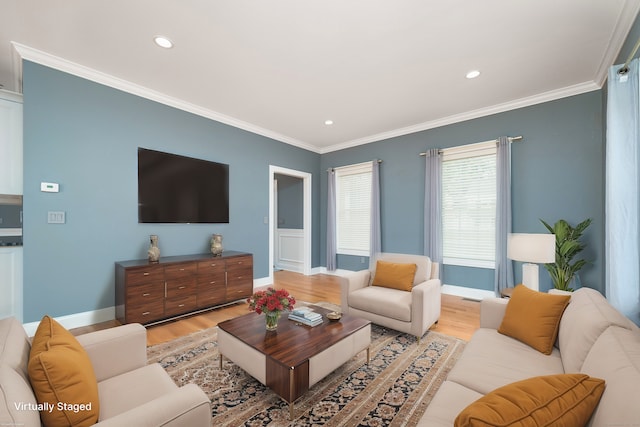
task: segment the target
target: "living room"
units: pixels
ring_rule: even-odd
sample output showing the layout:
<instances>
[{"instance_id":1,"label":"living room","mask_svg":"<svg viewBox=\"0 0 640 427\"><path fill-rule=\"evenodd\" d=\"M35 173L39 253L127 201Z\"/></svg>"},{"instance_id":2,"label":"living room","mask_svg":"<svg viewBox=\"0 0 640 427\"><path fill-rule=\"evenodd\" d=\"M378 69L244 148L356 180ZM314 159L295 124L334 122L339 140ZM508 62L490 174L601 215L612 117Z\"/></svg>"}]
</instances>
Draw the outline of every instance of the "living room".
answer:
<instances>
[{"instance_id":1,"label":"living room","mask_svg":"<svg viewBox=\"0 0 640 427\"><path fill-rule=\"evenodd\" d=\"M536 94L523 107L515 101L510 109L367 143L325 151L301 147L159 102L108 84L93 70L81 70L53 56L23 47L22 76L24 119L24 270L21 321L33 331L44 314L65 319L72 328L115 318L115 262L146 258L150 235L158 235L162 256L208 253L211 234L223 234L225 249L252 253L255 287L267 285L272 274L269 237L270 166L311 174L312 186L311 266L314 272L325 272L326 252L327 169L381 159L381 206L383 251L423 255L425 159L419 154L430 148L447 148L509 136L523 136L523 140L512 144L513 232L546 233L540 219L552 223L561 218L575 224L589 217L593 221L583 237L587 246L582 256L591 261L580 273L582 285L606 294L605 259L607 237L605 229L605 197L606 87L588 86L552 95ZM230 220L228 224L139 224L137 214L137 149L141 147L229 164ZM458 287L490 291L494 290L494 269L444 265L441 282ZM640 34L640 21L635 20L613 63L625 62ZM368 265L367 257L338 255L337 266L343 270L361 270ZM66 212L65 224L47 224L47 212ZM59 183L59 193L41 192L41 182ZM545 291L552 287L550 278L541 267L540 290ZM516 284L523 280L520 268L514 268Z\"/></svg>"}]
</instances>

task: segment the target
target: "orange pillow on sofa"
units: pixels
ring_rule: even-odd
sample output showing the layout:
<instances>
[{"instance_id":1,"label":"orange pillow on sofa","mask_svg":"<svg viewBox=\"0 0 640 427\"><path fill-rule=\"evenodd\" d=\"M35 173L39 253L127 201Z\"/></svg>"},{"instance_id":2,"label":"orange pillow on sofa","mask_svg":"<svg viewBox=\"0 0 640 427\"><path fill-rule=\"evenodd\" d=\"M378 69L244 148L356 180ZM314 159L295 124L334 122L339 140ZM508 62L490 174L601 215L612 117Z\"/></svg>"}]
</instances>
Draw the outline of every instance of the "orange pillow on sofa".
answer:
<instances>
[{"instance_id":1,"label":"orange pillow on sofa","mask_svg":"<svg viewBox=\"0 0 640 427\"><path fill-rule=\"evenodd\" d=\"M89 356L74 336L56 321L48 316L44 316L39 325L32 341L32 345L29 357L28 369L29 379L38 403L46 403L51 406L40 412L42 421L45 426L89 426L97 423L99 415L99 404L97 380Z\"/></svg>"},{"instance_id":2,"label":"orange pillow on sofa","mask_svg":"<svg viewBox=\"0 0 640 427\"><path fill-rule=\"evenodd\" d=\"M495 426L585 426L599 402L605 388L605 381L582 374L559 374L531 378L506 385L491 392L472 403L459 413L455 421L454 427Z\"/></svg>"},{"instance_id":3,"label":"orange pillow on sofa","mask_svg":"<svg viewBox=\"0 0 640 427\"><path fill-rule=\"evenodd\" d=\"M372 284L374 286L386 287L411 292L417 267L417 265L412 263L397 263L382 261L377 261L375 275Z\"/></svg>"},{"instance_id":4,"label":"orange pillow on sofa","mask_svg":"<svg viewBox=\"0 0 640 427\"><path fill-rule=\"evenodd\" d=\"M559 325L563 313L570 300L570 295L556 295L539 292L530 289L523 285L518 285L514 289L506 308L504 316L498 332L518 340L547 355L551 354L558 333Z\"/></svg>"}]
</instances>

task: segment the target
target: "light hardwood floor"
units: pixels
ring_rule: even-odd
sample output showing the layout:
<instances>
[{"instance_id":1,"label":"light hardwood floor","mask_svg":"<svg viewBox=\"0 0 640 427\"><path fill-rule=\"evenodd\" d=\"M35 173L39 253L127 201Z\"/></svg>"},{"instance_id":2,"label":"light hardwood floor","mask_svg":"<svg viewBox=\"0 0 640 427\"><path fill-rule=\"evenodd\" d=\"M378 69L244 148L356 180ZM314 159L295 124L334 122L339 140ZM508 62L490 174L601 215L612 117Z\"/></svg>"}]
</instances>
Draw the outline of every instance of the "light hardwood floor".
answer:
<instances>
[{"instance_id":1,"label":"light hardwood floor","mask_svg":"<svg viewBox=\"0 0 640 427\"><path fill-rule=\"evenodd\" d=\"M147 344L152 345L168 341L197 331L216 326L220 322L244 314L248 312L248 303L237 303L228 306L215 309L203 313L156 325L147 327ZM279 271L274 274L274 287L287 289L297 300L313 303L323 301L340 305L340 278L332 275L320 274L309 276L287 271ZM430 329L465 340L469 340L474 331L479 327L479 302L469 300L455 296L443 294L440 321ZM117 326L116 320L73 330L75 334L85 333L94 330Z\"/></svg>"}]
</instances>

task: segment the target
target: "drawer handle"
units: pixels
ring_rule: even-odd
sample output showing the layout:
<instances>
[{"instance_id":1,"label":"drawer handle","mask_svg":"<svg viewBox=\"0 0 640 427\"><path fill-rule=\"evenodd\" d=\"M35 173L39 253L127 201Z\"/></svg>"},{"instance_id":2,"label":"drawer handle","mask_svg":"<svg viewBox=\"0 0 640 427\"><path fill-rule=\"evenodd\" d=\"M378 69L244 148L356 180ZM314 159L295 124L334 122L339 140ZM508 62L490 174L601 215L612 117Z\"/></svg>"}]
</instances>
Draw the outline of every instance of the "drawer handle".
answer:
<instances>
[{"instance_id":1,"label":"drawer handle","mask_svg":"<svg viewBox=\"0 0 640 427\"><path fill-rule=\"evenodd\" d=\"M151 273L148 272L143 272L143 276L147 276Z\"/></svg>"},{"instance_id":2,"label":"drawer handle","mask_svg":"<svg viewBox=\"0 0 640 427\"><path fill-rule=\"evenodd\" d=\"M185 268L180 268L179 272L180 271L185 271Z\"/></svg>"},{"instance_id":3,"label":"drawer handle","mask_svg":"<svg viewBox=\"0 0 640 427\"><path fill-rule=\"evenodd\" d=\"M149 296L151 294L149 293L143 293L142 296L145 297Z\"/></svg>"},{"instance_id":4,"label":"drawer handle","mask_svg":"<svg viewBox=\"0 0 640 427\"><path fill-rule=\"evenodd\" d=\"M218 265L216 264L211 264L211 267L215 267Z\"/></svg>"},{"instance_id":5,"label":"drawer handle","mask_svg":"<svg viewBox=\"0 0 640 427\"><path fill-rule=\"evenodd\" d=\"M211 281L210 284L212 285L216 283L216 281Z\"/></svg>"},{"instance_id":6,"label":"drawer handle","mask_svg":"<svg viewBox=\"0 0 640 427\"><path fill-rule=\"evenodd\" d=\"M142 315L145 316L149 315L150 313L148 310L147 312L143 312Z\"/></svg>"},{"instance_id":7,"label":"drawer handle","mask_svg":"<svg viewBox=\"0 0 640 427\"><path fill-rule=\"evenodd\" d=\"M181 286L177 289L181 290L186 288L186 286Z\"/></svg>"},{"instance_id":8,"label":"drawer handle","mask_svg":"<svg viewBox=\"0 0 640 427\"><path fill-rule=\"evenodd\" d=\"M178 307L180 307L180 308L185 306L185 304L179 304Z\"/></svg>"}]
</instances>

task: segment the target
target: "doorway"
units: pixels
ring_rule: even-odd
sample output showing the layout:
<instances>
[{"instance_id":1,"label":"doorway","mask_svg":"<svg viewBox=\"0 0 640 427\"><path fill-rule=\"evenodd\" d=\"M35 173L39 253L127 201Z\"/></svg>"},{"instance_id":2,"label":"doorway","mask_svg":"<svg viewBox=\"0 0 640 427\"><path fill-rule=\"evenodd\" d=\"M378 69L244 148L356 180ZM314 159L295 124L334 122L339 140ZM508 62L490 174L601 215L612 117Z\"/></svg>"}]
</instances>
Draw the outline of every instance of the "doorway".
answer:
<instances>
[{"instance_id":1,"label":"doorway","mask_svg":"<svg viewBox=\"0 0 640 427\"><path fill-rule=\"evenodd\" d=\"M306 275L311 275L311 180L313 176L309 173L270 165L269 170L269 264L269 280L273 284L273 273L277 258L279 259L278 263L282 263L282 259L286 260L291 257L286 255L277 257L276 250L282 248L282 243L286 241L288 251L302 252L296 254L295 264L299 266L296 270ZM278 215L277 201L278 195L276 177L291 177L302 181L302 201L301 230L297 224L293 232L285 231L284 235L279 232ZM276 239L281 239L277 243Z\"/></svg>"}]
</instances>

